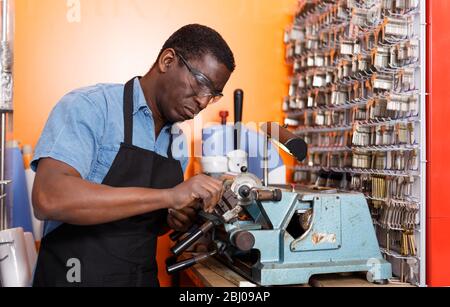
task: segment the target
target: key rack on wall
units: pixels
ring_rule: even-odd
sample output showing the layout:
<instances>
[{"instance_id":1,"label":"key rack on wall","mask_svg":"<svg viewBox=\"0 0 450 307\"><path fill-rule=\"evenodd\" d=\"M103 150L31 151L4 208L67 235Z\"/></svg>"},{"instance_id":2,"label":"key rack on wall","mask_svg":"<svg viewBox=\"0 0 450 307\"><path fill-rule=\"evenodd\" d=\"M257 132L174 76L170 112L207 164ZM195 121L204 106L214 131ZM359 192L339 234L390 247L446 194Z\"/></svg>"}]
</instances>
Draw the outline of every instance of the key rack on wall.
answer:
<instances>
[{"instance_id":1,"label":"key rack on wall","mask_svg":"<svg viewBox=\"0 0 450 307\"><path fill-rule=\"evenodd\" d=\"M292 73L288 95L283 102L283 110L286 114L285 123L305 139L309 146L309 156L305 162L296 166L293 181L302 184L336 188L364 193L370 206L382 253L392 264L397 281L426 286L425 248L426 140L425 88L426 58L425 0L300 0L293 24L286 32L285 39L288 63L292 65Z\"/></svg>"}]
</instances>

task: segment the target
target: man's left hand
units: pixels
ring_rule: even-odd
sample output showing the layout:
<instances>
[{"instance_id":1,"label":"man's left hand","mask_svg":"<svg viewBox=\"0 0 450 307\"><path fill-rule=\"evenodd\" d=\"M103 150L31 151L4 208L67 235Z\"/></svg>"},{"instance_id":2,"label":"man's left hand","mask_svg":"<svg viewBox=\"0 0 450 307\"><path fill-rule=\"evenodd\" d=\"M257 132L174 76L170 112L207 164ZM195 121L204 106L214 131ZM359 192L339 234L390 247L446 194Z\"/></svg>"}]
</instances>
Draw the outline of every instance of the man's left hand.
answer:
<instances>
[{"instance_id":1,"label":"man's left hand","mask_svg":"<svg viewBox=\"0 0 450 307\"><path fill-rule=\"evenodd\" d=\"M194 223L197 217L197 212L194 208L188 207L185 208L181 210L176 210L170 209L169 212L167 220L169 227L176 231L183 232L187 232L191 227Z\"/></svg>"}]
</instances>

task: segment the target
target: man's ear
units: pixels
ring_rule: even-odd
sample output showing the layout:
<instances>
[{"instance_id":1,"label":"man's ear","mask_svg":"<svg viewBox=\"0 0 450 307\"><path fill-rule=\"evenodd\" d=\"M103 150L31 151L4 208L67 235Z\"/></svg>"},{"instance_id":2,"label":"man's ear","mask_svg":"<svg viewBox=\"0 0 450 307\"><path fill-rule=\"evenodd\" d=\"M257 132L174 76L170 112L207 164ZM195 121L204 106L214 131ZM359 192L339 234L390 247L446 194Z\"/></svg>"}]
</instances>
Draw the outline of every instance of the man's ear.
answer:
<instances>
[{"instance_id":1,"label":"man's ear","mask_svg":"<svg viewBox=\"0 0 450 307\"><path fill-rule=\"evenodd\" d=\"M175 58L176 56L175 50L171 48L167 48L169 49L164 50L161 55L158 61L158 67L161 73L166 73L172 65L173 66L176 62Z\"/></svg>"}]
</instances>

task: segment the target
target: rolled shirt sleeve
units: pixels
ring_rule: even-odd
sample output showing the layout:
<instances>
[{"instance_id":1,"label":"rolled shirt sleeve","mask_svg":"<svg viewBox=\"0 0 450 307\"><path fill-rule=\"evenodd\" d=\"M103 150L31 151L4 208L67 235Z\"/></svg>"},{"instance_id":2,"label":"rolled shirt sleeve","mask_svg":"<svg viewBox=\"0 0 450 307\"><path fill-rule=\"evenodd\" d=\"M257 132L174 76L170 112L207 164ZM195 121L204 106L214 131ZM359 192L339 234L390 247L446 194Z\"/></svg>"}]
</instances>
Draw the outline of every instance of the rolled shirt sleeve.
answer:
<instances>
[{"instance_id":1,"label":"rolled shirt sleeve","mask_svg":"<svg viewBox=\"0 0 450 307\"><path fill-rule=\"evenodd\" d=\"M46 124L40 139L36 147L31 167L36 172L40 160L46 158L51 158L64 163L74 168L81 176L84 180L88 177L93 161L95 161L101 137L104 134L105 124L104 112L101 108L101 102L90 100L88 96L82 93L72 92L63 97L53 110Z\"/></svg>"}]
</instances>

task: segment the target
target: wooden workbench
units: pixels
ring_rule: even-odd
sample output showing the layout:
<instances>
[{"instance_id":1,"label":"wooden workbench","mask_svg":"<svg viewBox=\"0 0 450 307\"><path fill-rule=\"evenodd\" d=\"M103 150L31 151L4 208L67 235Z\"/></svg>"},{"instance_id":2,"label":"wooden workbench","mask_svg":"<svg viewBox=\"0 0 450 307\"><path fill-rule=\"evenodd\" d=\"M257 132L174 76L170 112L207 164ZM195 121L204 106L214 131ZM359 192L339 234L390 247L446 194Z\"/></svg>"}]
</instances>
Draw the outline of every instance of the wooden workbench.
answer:
<instances>
[{"instance_id":1,"label":"wooden workbench","mask_svg":"<svg viewBox=\"0 0 450 307\"><path fill-rule=\"evenodd\" d=\"M193 267L180 274L180 285L183 286L206 287L257 287L254 283L250 282L224 265L214 258L210 258L204 262ZM333 274L329 275L324 275L311 278L309 285L298 285L295 287L410 287L410 285L401 283L396 283L392 282L388 285L376 285L368 282L365 278L364 274Z\"/></svg>"}]
</instances>

